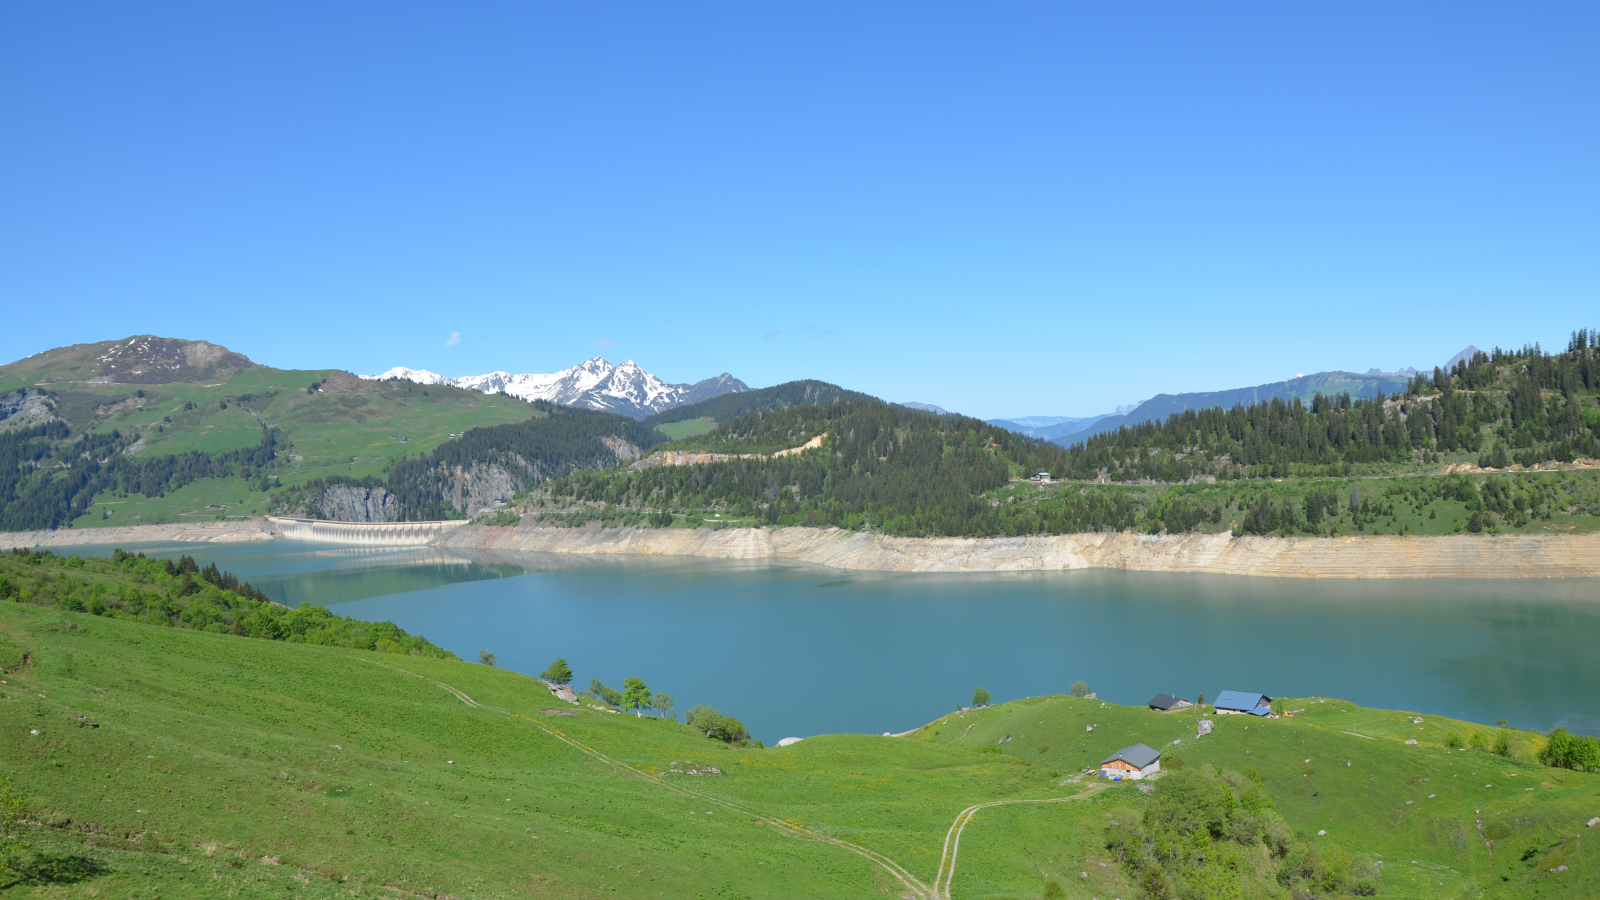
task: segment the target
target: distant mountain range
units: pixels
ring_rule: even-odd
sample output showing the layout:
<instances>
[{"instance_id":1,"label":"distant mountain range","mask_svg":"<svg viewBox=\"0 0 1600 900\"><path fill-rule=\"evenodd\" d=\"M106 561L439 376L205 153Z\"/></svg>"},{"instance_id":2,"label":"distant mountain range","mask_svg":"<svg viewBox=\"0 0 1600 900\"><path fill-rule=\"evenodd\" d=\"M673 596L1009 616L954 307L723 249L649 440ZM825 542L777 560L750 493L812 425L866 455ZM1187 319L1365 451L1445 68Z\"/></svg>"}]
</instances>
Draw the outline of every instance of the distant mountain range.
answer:
<instances>
[{"instance_id":1,"label":"distant mountain range","mask_svg":"<svg viewBox=\"0 0 1600 900\"><path fill-rule=\"evenodd\" d=\"M1043 436L1055 443L1069 446L1101 433L1154 420L1161 420L1186 410L1216 407L1230 408L1236 404L1248 405L1277 398L1287 401L1296 397L1307 402L1317 393L1332 395L1348 392L1354 397L1373 397L1380 391L1389 394L1405 392L1410 379L1394 374L1367 375L1338 371L1299 376L1282 382L1224 391L1176 394L1159 394L1143 402L1128 414L1099 417L1090 424L1072 431Z\"/></svg>"},{"instance_id":2,"label":"distant mountain range","mask_svg":"<svg viewBox=\"0 0 1600 900\"><path fill-rule=\"evenodd\" d=\"M1068 446L1079 443L1094 435L1154 420L1161 420L1185 410L1269 401L1274 398L1289 400L1296 397L1308 402L1317 392L1329 395L1347 392L1354 397L1373 397L1380 391L1389 394L1404 392L1418 370L1411 367L1402 367L1391 373L1372 368L1363 374L1335 371L1300 375L1281 382L1225 391L1158 395L1140 403L1116 408L1116 413L1082 418L1039 416L986 420L991 424L1019 433ZM1458 362L1471 359L1478 351L1475 346L1469 346L1449 359L1442 368L1448 370Z\"/></svg>"},{"instance_id":3,"label":"distant mountain range","mask_svg":"<svg viewBox=\"0 0 1600 900\"><path fill-rule=\"evenodd\" d=\"M750 389L745 383L727 373L692 384L670 384L647 372L630 359L619 366L597 357L573 367L551 374L494 372L483 375L450 378L425 370L396 367L377 375L359 377L369 380L407 380L421 384L445 384L486 393L504 392L524 400L543 400L561 405L615 413L641 419L675 407Z\"/></svg>"},{"instance_id":4,"label":"distant mountain range","mask_svg":"<svg viewBox=\"0 0 1600 900\"><path fill-rule=\"evenodd\" d=\"M1089 427L1095 423L1110 416L1110 413L1080 418L1055 416L1035 416L1010 419L989 419L988 423L1014 432L1041 439L1050 440L1060 436L1077 432ZM1120 407L1125 411L1133 407Z\"/></svg>"}]
</instances>

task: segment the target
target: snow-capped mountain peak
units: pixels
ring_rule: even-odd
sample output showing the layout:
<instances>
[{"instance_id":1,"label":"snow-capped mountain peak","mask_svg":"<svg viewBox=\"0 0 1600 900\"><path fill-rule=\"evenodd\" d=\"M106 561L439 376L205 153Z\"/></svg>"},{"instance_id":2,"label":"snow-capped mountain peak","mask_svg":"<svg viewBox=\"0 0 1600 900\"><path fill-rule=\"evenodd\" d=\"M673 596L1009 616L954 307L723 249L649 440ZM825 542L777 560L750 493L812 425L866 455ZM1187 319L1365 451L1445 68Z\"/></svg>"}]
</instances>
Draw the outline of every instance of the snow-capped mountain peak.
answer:
<instances>
[{"instance_id":1,"label":"snow-capped mountain peak","mask_svg":"<svg viewBox=\"0 0 1600 900\"><path fill-rule=\"evenodd\" d=\"M565 370L549 374L494 372L482 375L447 378L427 371L396 367L378 376L361 376L370 380L405 379L427 384L443 383L486 393L503 392L525 400L543 400L562 405L578 406L643 418L668 408L750 388L727 373L695 384L669 384L642 369L632 359L617 367L601 357L596 357Z\"/></svg>"},{"instance_id":2,"label":"snow-capped mountain peak","mask_svg":"<svg viewBox=\"0 0 1600 900\"><path fill-rule=\"evenodd\" d=\"M424 369L418 370L398 366L376 376L360 376L368 380L406 380L425 385L448 383L452 380Z\"/></svg>"}]
</instances>

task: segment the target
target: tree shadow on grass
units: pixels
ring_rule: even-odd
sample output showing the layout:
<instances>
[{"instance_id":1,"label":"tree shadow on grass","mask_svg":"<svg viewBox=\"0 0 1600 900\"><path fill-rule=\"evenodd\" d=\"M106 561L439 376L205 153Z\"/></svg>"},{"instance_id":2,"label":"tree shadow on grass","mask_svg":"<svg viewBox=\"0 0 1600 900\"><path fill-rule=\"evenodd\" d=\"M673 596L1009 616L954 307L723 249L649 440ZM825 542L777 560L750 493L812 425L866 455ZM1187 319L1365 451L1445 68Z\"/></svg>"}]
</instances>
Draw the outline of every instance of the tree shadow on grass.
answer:
<instances>
[{"instance_id":1,"label":"tree shadow on grass","mask_svg":"<svg viewBox=\"0 0 1600 900\"><path fill-rule=\"evenodd\" d=\"M22 884L36 885L77 883L93 877L105 871L107 866L93 858L75 854L44 851L19 859L13 859L6 873L7 882L0 882L0 889Z\"/></svg>"}]
</instances>

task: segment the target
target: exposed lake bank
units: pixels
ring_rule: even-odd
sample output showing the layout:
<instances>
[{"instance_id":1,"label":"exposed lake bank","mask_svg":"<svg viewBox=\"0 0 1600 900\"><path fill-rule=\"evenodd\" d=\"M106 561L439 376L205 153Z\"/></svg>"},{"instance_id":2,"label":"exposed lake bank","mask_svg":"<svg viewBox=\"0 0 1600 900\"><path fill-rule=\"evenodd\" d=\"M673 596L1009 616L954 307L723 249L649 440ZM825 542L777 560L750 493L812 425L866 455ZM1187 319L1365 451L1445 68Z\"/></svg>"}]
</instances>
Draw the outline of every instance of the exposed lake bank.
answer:
<instances>
[{"instance_id":1,"label":"exposed lake bank","mask_svg":"<svg viewBox=\"0 0 1600 900\"><path fill-rule=\"evenodd\" d=\"M265 517L242 520L88 528L74 528L13 532L0 532L0 549L19 547L55 548L82 545L153 543L177 541L226 543L269 540L277 536Z\"/></svg>"},{"instance_id":2,"label":"exposed lake bank","mask_svg":"<svg viewBox=\"0 0 1600 900\"><path fill-rule=\"evenodd\" d=\"M848 570L899 572L989 572L1056 571L1092 568L1305 578L1499 578L1600 577L1600 535L1482 535L1292 538L1193 534L1163 535L1101 533L997 538L912 538L802 527L709 529L496 527L468 526L438 539L434 546L582 554L681 556L732 559L789 559Z\"/></svg>"},{"instance_id":3,"label":"exposed lake bank","mask_svg":"<svg viewBox=\"0 0 1600 900\"><path fill-rule=\"evenodd\" d=\"M912 538L804 527L720 529L498 527L467 525L433 540L432 546L479 550L504 550L593 555L694 557L744 560L787 559L847 570L897 572L1005 572L1104 569L1303 578L1600 578L1600 535L1490 535L1311 537L1233 537L1229 535L1100 533L993 538ZM173 541L226 543L274 539L276 533L269 521L254 519L245 521L0 533L0 547L63 547L76 545Z\"/></svg>"}]
</instances>

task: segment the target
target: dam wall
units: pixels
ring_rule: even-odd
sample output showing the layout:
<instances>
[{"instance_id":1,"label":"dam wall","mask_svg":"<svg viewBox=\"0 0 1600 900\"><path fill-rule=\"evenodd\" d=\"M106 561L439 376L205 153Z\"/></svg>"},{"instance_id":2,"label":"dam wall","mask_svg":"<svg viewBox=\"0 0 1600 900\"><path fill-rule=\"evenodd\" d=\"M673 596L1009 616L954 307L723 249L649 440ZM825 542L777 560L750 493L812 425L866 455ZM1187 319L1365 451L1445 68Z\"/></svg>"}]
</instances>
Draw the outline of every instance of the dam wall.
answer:
<instances>
[{"instance_id":1,"label":"dam wall","mask_svg":"<svg viewBox=\"0 0 1600 900\"><path fill-rule=\"evenodd\" d=\"M427 545L447 533L466 525L467 520L417 522L361 523L278 517L268 517L267 522L277 535L286 539L357 545L388 546L416 546Z\"/></svg>"}]
</instances>

